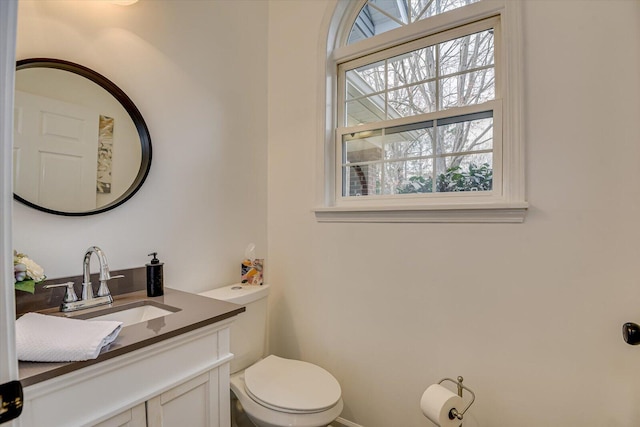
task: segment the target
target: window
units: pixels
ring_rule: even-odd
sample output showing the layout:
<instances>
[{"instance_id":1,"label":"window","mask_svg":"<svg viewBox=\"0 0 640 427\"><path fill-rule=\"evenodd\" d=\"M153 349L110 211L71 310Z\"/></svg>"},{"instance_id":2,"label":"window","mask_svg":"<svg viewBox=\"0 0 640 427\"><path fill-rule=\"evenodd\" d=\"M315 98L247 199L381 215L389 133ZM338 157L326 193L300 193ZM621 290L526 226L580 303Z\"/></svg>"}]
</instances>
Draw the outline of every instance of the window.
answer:
<instances>
[{"instance_id":1,"label":"window","mask_svg":"<svg viewBox=\"0 0 640 427\"><path fill-rule=\"evenodd\" d=\"M492 191L494 154L493 149L493 130L496 90L494 52L494 34L498 20L491 20L468 26L340 64L338 74L340 100L338 138L341 143L342 197L409 194L460 191Z\"/></svg>"},{"instance_id":2,"label":"window","mask_svg":"<svg viewBox=\"0 0 640 427\"><path fill-rule=\"evenodd\" d=\"M342 44L337 44L330 57L327 69L335 68L335 91L328 103L334 108L333 137L327 144L334 148L327 151L326 184L327 206L316 210L318 220L361 221L475 221L522 222L527 205L524 199L522 140L520 136L519 46L518 39L505 41L505 26L510 34L517 33L517 14L509 9L512 2L469 0L370 0L362 5L350 22L342 27Z\"/></svg>"}]
</instances>

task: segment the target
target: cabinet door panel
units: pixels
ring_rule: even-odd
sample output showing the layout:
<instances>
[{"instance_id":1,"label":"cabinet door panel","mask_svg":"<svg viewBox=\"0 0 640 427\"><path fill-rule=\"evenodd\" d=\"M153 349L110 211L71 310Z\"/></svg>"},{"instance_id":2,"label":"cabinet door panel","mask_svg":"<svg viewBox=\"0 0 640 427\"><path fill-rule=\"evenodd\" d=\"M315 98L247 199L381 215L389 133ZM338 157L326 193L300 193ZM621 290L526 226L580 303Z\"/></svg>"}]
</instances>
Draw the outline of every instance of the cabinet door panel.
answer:
<instances>
[{"instance_id":1,"label":"cabinet door panel","mask_svg":"<svg viewBox=\"0 0 640 427\"><path fill-rule=\"evenodd\" d=\"M94 427L146 427L146 411L145 404L143 403L95 425Z\"/></svg>"},{"instance_id":2,"label":"cabinet door panel","mask_svg":"<svg viewBox=\"0 0 640 427\"><path fill-rule=\"evenodd\" d=\"M171 427L175 426L204 427L218 427L211 423L211 389L210 373L205 373L157 396L147 401L148 427Z\"/></svg>"}]
</instances>

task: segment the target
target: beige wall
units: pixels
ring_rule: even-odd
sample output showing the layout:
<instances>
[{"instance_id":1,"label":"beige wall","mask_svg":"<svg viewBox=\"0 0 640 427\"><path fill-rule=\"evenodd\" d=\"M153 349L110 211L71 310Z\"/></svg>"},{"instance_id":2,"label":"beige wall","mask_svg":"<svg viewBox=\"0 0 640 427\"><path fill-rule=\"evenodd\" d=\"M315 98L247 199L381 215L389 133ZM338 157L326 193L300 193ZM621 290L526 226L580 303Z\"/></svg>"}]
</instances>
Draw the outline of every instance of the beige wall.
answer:
<instances>
[{"instance_id":1,"label":"beige wall","mask_svg":"<svg viewBox=\"0 0 640 427\"><path fill-rule=\"evenodd\" d=\"M274 292L271 302L271 350L277 354L313 361L333 372L342 384L345 402L344 418L367 427L414 427L431 425L420 413L419 400L424 388L443 377L462 375L478 396L464 427L640 426L640 349L624 344L620 330L624 321L640 321L639 242L640 190L637 177L640 145L640 1L524 1L524 41L527 190L530 207L525 224L317 224L312 211L315 201L318 112L325 106L318 94L321 23L331 1L273 1L269 3L269 184L268 213L270 279Z\"/></svg>"},{"instance_id":2,"label":"beige wall","mask_svg":"<svg viewBox=\"0 0 640 427\"><path fill-rule=\"evenodd\" d=\"M259 257L266 255L266 118L267 3L260 1L167 1L143 0L126 8L101 1L83 1L21 0L19 4L17 58L48 57L63 59L84 65L106 76L128 94L144 116L152 138L153 158L150 174L141 190L129 201L113 211L85 218L57 217L14 203L14 247L28 254L44 267L49 278L80 274L84 251L91 245L98 245L106 252L112 269L143 266L150 259L147 254L156 250L165 265L165 286L196 291L239 281L241 260L248 242L256 242Z\"/></svg>"}]
</instances>

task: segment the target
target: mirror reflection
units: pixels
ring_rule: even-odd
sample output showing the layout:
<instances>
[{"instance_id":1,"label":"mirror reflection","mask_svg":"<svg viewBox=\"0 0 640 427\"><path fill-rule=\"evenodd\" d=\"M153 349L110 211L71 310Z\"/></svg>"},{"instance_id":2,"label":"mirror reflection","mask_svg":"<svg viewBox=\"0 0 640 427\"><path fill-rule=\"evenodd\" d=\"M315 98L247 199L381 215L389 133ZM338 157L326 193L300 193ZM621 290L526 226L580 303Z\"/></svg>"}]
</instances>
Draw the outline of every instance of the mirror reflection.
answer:
<instances>
[{"instance_id":1,"label":"mirror reflection","mask_svg":"<svg viewBox=\"0 0 640 427\"><path fill-rule=\"evenodd\" d=\"M121 204L132 196L142 184L149 170L151 157L150 137L141 115L129 98L111 82L99 74L77 64L58 60L35 60L19 61L16 75L14 121L14 194L16 199L37 209L60 215L88 215L106 211Z\"/></svg>"}]
</instances>

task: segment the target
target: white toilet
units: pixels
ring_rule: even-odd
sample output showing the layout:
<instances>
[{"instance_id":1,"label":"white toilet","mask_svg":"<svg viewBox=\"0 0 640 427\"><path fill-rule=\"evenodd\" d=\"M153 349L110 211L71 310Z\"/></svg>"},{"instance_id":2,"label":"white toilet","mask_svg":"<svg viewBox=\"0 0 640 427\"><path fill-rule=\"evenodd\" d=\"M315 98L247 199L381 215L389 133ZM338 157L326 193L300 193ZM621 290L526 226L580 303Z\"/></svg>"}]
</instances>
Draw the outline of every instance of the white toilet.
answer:
<instances>
[{"instance_id":1,"label":"white toilet","mask_svg":"<svg viewBox=\"0 0 640 427\"><path fill-rule=\"evenodd\" d=\"M306 362L281 358L274 355L264 356L266 339L267 301L270 285L254 286L236 284L201 293L200 295L247 306L246 311L237 316L231 327L231 351L235 356L231 363L231 388L250 420L258 427L326 427L339 416L343 408L340 385L332 375L321 367Z\"/></svg>"}]
</instances>

